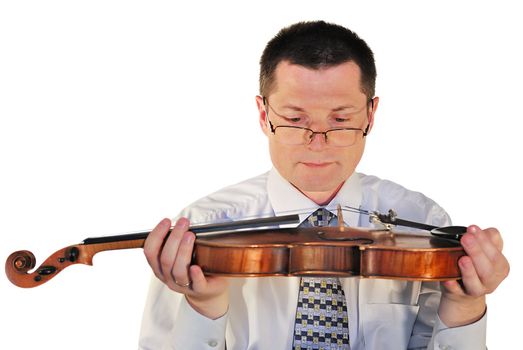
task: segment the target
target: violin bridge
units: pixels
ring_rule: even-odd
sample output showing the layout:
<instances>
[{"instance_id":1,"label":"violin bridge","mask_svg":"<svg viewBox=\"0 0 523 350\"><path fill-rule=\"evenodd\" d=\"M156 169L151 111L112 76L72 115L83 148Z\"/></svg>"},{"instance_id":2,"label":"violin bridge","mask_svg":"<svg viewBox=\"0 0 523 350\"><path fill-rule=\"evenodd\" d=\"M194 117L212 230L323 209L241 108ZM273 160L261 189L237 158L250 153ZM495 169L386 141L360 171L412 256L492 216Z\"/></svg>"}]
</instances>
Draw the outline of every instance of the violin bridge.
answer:
<instances>
[{"instance_id":1,"label":"violin bridge","mask_svg":"<svg viewBox=\"0 0 523 350\"><path fill-rule=\"evenodd\" d=\"M343 218L343 213L342 208L340 204L338 204L337 207L337 211L338 225L338 229L339 227L340 231L343 231L346 226L345 225Z\"/></svg>"}]
</instances>

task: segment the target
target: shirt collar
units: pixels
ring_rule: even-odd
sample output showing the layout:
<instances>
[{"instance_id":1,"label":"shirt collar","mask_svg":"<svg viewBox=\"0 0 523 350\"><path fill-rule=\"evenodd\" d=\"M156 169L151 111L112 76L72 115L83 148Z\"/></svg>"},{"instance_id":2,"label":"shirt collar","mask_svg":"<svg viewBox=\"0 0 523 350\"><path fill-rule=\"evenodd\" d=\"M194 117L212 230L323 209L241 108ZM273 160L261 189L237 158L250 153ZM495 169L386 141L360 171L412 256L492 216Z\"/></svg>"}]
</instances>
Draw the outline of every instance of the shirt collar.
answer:
<instances>
[{"instance_id":1,"label":"shirt collar","mask_svg":"<svg viewBox=\"0 0 523 350\"><path fill-rule=\"evenodd\" d=\"M295 214L300 214L300 221L304 220L320 206L303 194L284 178L280 174L275 168L272 168L269 174L267 184L267 191L270 202L276 216L284 215ZM326 207L332 213L337 214L337 203L343 207L348 206L356 208L360 207L362 198L361 183L358 173L353 173L345 182L336 195ZM344 211L343 214L344 221L347 225L354 226L358 226L359 220L359 213Z\"/></svg>"}]
</instances>

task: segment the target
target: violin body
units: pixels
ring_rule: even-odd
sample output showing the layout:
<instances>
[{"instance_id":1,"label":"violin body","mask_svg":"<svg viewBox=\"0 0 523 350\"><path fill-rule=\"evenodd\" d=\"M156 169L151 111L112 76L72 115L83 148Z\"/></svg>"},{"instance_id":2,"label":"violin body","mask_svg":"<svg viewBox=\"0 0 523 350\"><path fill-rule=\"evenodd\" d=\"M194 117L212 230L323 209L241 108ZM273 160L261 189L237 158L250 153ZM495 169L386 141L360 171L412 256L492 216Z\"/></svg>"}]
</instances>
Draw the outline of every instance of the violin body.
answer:
<instances>
[{"instance_id":1,"label":"violin body","mask_svg":"<svg viewBox=\"0 0 523 350\"><path fill-rule=\"evenodd\" d=\"M397 232L386 230L367 229L343 227L279 229L257 231L256 233L239 231L214 237L197 238L193 254L193 263L200 266L205 274L244 277L275 276L306 276L323 275L345 277L354 276L411 280L437 281L459 279L461 275L458 265L458 259L466 254L459 242L420 233Z\"/></svg>"}]
</instances>

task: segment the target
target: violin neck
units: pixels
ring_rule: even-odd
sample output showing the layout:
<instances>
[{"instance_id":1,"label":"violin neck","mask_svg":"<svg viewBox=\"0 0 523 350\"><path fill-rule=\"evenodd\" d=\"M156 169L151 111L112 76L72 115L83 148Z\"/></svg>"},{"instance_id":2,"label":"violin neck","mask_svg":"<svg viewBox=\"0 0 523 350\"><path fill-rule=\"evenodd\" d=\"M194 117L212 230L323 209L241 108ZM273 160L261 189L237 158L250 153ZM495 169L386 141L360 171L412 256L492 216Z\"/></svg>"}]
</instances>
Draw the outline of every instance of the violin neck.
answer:
<instances>
[{"instance_id":1,"label":"violin neck","mask_svg":"<svg viewBox=\"0 0 523 350\"><path fill-rule=\"evenodd\" d=\"M291 215L268 217L244 220L202 225L192 226L188 229L198 236L218 235L223 233L241 229L248 229L264 227L268 228L281 225L292 224L299 224L300 220L298 214ZM151 231L143 231L129 234L95 237L85 239L82 244L86 245L104 243L111 243L135 240L145 240Z\"/></svg>"}]
</instances>

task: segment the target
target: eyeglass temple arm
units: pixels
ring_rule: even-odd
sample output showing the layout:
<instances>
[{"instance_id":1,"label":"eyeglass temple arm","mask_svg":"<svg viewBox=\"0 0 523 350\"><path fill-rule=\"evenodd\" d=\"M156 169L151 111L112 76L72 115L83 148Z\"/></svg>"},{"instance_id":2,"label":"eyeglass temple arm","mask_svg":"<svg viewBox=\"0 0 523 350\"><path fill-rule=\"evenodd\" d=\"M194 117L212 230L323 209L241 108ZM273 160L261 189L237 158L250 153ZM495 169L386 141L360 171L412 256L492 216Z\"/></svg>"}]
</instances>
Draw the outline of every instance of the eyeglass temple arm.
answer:
<instances>
[{"instance_id":1,"label":"eyeglass temple arm","mask_svg":"<svg viewBox=\"0 0 523 350\"><path fill-rule=\"evenodd\" d=\"M370 121L367 126L363 132L363 135L364 137L368 135L369 130L370 126ZM374 99L372 98L370 98L369 102L371 105L371 110L373 110L374 106Z\"/></svg>"},{"instance_id":2,"label":"eyeglass temple arm","mask_svg":"<svg viewBox=\"0 0 523 350\"><path fill-rule=\"evenodd\" d=\"M267 125L268 125L271 132L272 133L274 134L275 133L275 129L271 122L270 121L268 117L269 111L270 106L268 105L267 100L265 96L261 96L263 105L265 106L266 117Z\"/></svg>"}]
</instances>

